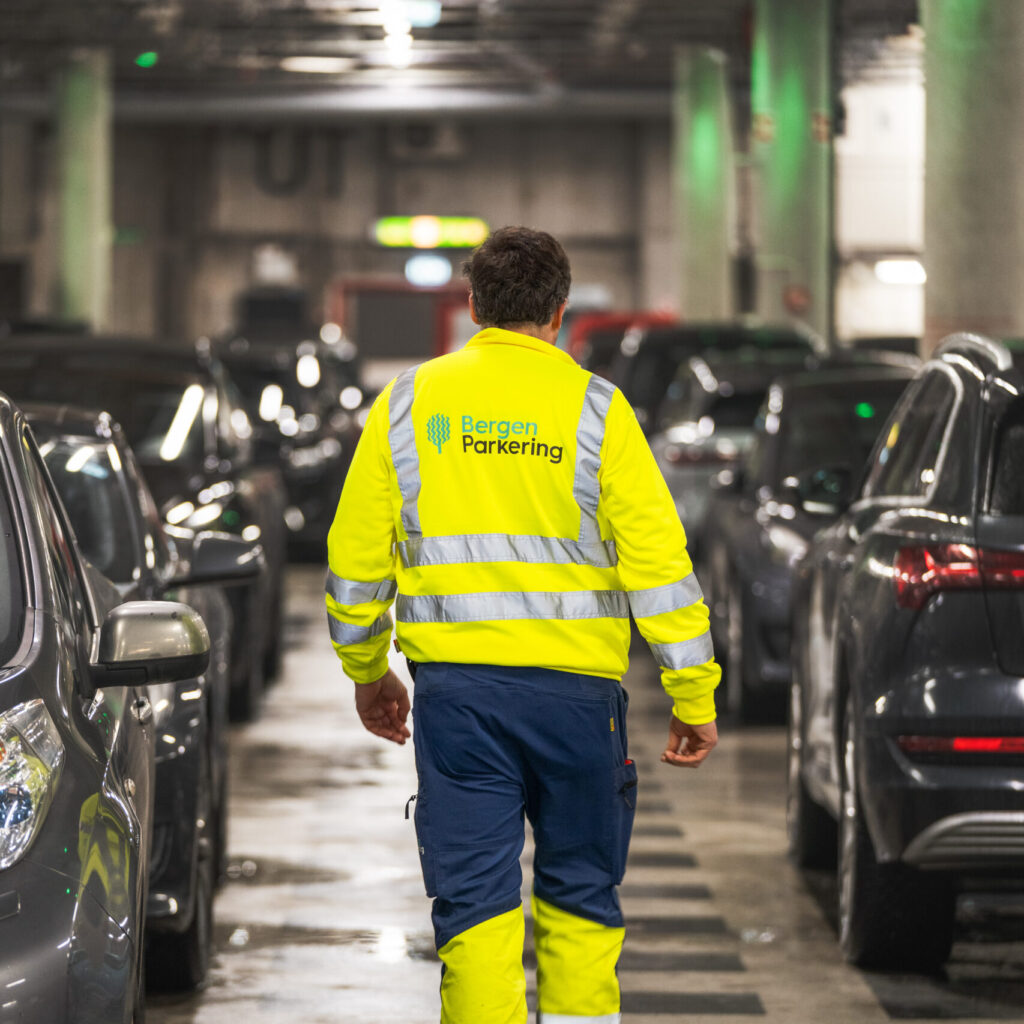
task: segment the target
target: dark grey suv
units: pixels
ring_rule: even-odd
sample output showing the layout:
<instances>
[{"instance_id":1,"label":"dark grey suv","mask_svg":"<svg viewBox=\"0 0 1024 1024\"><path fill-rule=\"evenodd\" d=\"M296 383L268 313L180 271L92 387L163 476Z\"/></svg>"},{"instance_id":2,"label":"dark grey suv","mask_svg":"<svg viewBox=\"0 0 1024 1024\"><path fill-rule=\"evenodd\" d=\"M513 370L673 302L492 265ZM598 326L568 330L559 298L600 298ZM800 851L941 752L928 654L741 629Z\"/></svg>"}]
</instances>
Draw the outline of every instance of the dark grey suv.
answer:
<instances>
[{"instance_id":1,"label":"dark grey suv","mask_svg":"<svg viewBox=\"0 0 1024 1024\"><path fill-rule=\"evenodd\" d=\"M141 944L152 815L154 759L153 708L146 685L199 676L209 659L209 638L201 618L187 606L169 602L123 602L115 586L82 559L33 438L19 411L0 395L0 989L5 993L4 1013L14 1019L66 1024L122 1024L141 1019Z\"/></svg>"},{"instance_id":2,"label":"dark grey suv","mask_svg":"<svg viewBox=\"0 0 1024 1024\"><path fill-rule=\"evenodd\" d=\"M838 506L849 506L832 526L818 535L798 572L794 594L794 671L790 694L789 817L791 851L806 866L835 859L837 820L840 940L847 959L864 966L930 968L942 963L951 948L956 894L981 884L989 892L1018 887L1024 865L1024 376L1006 347L976 336L958 335L946 341L915 378L883 427L862 484L854 495L845 495L838 479L831 488Z\"/></svg>"}]
</instances>

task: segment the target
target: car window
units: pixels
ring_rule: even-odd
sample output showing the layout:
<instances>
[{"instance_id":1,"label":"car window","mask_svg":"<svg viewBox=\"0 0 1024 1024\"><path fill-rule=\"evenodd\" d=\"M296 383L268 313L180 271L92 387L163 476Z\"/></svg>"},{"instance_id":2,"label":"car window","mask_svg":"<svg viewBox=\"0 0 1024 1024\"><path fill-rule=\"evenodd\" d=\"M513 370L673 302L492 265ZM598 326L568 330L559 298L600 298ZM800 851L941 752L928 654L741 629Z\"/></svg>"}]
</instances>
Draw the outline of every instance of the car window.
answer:
<instances>
[{"instance_id":1,"label":"car window","mask_svg":"<svg viewBox=\"0 0 1024 1024\"><path fill-rule=\"evenodd\" d=\"M864 496L887 497L920 497L926 494L936 479L944 440L956 396L952 380L942 371L932 371L923 378L920 384L901 406L896 417L891 420L883 443L879 445L864 488Z\"/></svg>"},{"instance_id":2,"label":"car window","mask_svg":"<svg viewBox=\"0 0 1024 1024\"><path fill-rule=\"evenodd\" d=\"M59 509L59 500L44 468L44 462L31 437L26 433L22 435L30 486L33 492L33 507L38 519L46 546L51 570L51 576L61 617L72 624L79 637L84 639L92 625L92 616L85 586L69 530Z\"/></svg>"},{"instance_id":3,"label":"car window","mask_svg":"<svg viewBox=\"0 0 1024 1024\"><path fill-rule=\"evenodd\" d=\"M36 366L28 373L7 375L8 356L4 355L5 384L10 394L23 401L34 400L80 404L84 401L91 407L108 411L118 420L141 460L147 463L183 462L194 466L200 464L205 453L205 442L201 412L204 393L203 383L198 374L147 367L143 364L101 362L81 357L56 359L51 367Z\"/></svg>"},{"instance_id":4,"label":"car window","mask_svg":"<svg viewBox=\"0 0 1024 1024\"><path fill-rule=\"evenodd\" d=\"M7 664L18 649L25 609L27 604L23 582L23 575L15 535L15 526L11 509L11 500L4 486L4 493L0 494L0 664Z\"/></svg>"},{"instance_id":5,"label":"car window","mask_svg":"<svg viewBox=\"0 0 1024 1024\"><path fill-rule=\"evenodd\" d=\"M57 436L44 441L40 449L69 519L81 552L97 568L115 583L126 584L138 579L139 570L134 534L130 531L134 518L128 497L110 452L112 445L87 441L81 437ZM113 458L119 460L116 450Z\"/></svg>"},{"instance_id":6,"label":"car window","mask_svg":"<svg viewBox=\"0 0 1024 1024\"><path fill-rule=\"evenodd\" d=\"M1018 400L1007 410L997 428L993 448L991 482L988 510L991 515L1024 515L1024 401Z\"/></svg>"}]
</instances>

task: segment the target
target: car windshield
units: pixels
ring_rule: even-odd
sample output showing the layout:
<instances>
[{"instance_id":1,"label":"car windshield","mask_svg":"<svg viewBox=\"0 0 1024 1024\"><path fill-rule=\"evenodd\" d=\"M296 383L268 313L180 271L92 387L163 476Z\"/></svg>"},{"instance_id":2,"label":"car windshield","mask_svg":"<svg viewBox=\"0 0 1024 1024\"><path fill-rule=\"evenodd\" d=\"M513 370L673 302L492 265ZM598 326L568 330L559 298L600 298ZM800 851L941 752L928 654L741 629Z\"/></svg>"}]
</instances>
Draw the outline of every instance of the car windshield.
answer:
<instances>
[{"instance_id":1,"label":"car windshield","mask_svg":"<svg viewBox=\"0 0 1024 1024\"><path fill-rule=\"evenodd\" d=\"M649 420L659 407L680 367L695 355L721 352L744 353L804 352L811 356L814 351L809 339L793 332L766 329L750 330L709 326L656 335L640 347L621 386L629 402Z\"/></svg>"},{"instance_id":2,"label":"car windshield","mask_svg":"<svg viewBox=\"0 0 1024 1024\"><path fill-rule=\"evenodd\" d=\"M810 470L843 465L859 470L866 462L881 428L908 383L904 379L853 382L840 394L833 388L816 391L802 390L790 399L790 408L784 412L777 483Z\"/></svg>"},{"instance_id":3,"label":"car windshield","mask_svg":"<svg viewBox=\"0 0 1024 1024\"><path fill-rule=\"evenodd\" d=\"M126 351L124 360L118 363L81 356L55 358L49 368L40 368L36 363L25 369L15 363L3 369L4 382L10 393L19 400L77 404L108 411L120 422L140 462L154 464L183 463L188 466L200 466L205 452L203 413L205 387L199 374L133 363L131 353Z\"/></svg>"},{"instance_id":4,"label":"car windshield","mask_svg":"<svg viewBox=\"0 0 1024 1024\"><path fill-rule=\"evenodd\" d=\"M713 398L709 406L702 414L711 418L716 429L744 429L753 431L758 412L766 394L766 388L751 392L742 392L729 395L718 395Z\"/></svg>"},{"instance_id":5,"label":"car windshield","mask_svg":"<svg viewBox=\"0 0 1024 1024\"><path fill-rule=\"evenodd\" d=\"M15 531L8 494L4 493L0 498L0 584L0 664L8 664L17 650L22 630L26 601L23 585L21 567L15 537Z\"/></svg>"},{"instance_id":6,"label":"car windshield","mask_svg":"<svg viewBox=\"0 0 1024 1024\"><path fill-rule=\"evenodd\" d=\"M69 518L81 552L97 568L116 584L130 583L137 575L137 566L132 544L126 543L125 530L131 519L131 510L118 471L122 461L115 447L95 439L73 436L47 436L46 428L34 423L33 429L40 441L40 450Z\"/></svg>"}]
</instances>

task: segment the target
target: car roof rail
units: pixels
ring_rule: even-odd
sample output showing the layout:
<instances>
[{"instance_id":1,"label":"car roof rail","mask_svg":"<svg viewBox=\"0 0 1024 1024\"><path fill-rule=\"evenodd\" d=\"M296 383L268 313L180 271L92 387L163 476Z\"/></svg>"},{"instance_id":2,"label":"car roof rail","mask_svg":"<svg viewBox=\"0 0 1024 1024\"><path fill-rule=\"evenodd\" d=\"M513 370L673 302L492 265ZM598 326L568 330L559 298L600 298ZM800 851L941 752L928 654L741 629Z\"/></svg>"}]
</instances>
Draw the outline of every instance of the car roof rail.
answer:
<instances>
[{"instance_id":1,"label":"car roof rail","mask_svg":"<svg viewBox=\"0 0 1024 1024\"><path fill-rule=\"evenodd\" d=\"M934 352L934 358L940 358L949 354L957 354L971 358L983 360L991 363L996 370L1003 371L1012 367L1012 357L1006 346L986 336L969 332L958 332L944 338Z\"/></svg>"}]
</instances>

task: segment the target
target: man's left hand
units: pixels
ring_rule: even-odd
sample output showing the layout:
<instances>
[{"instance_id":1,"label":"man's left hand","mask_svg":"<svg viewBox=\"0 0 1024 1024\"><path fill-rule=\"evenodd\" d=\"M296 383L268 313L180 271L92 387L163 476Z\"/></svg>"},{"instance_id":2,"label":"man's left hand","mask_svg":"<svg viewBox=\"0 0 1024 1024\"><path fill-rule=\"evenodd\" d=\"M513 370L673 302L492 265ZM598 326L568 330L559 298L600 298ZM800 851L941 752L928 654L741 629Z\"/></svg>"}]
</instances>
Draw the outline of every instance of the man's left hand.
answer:
<instances>
[{"instance_id":1,"label":"man's left hand","mask_svg":"<svg viewBox=\"0 0 1024 1024\"><path fill-rule=\"evenodd\" d=\"M411 705L406 687L391 669L375 683L356 685L355 700L357 712L364 727L371 733L401 745L412 735L406 724Z\"/></svg>"}]
</instances>

